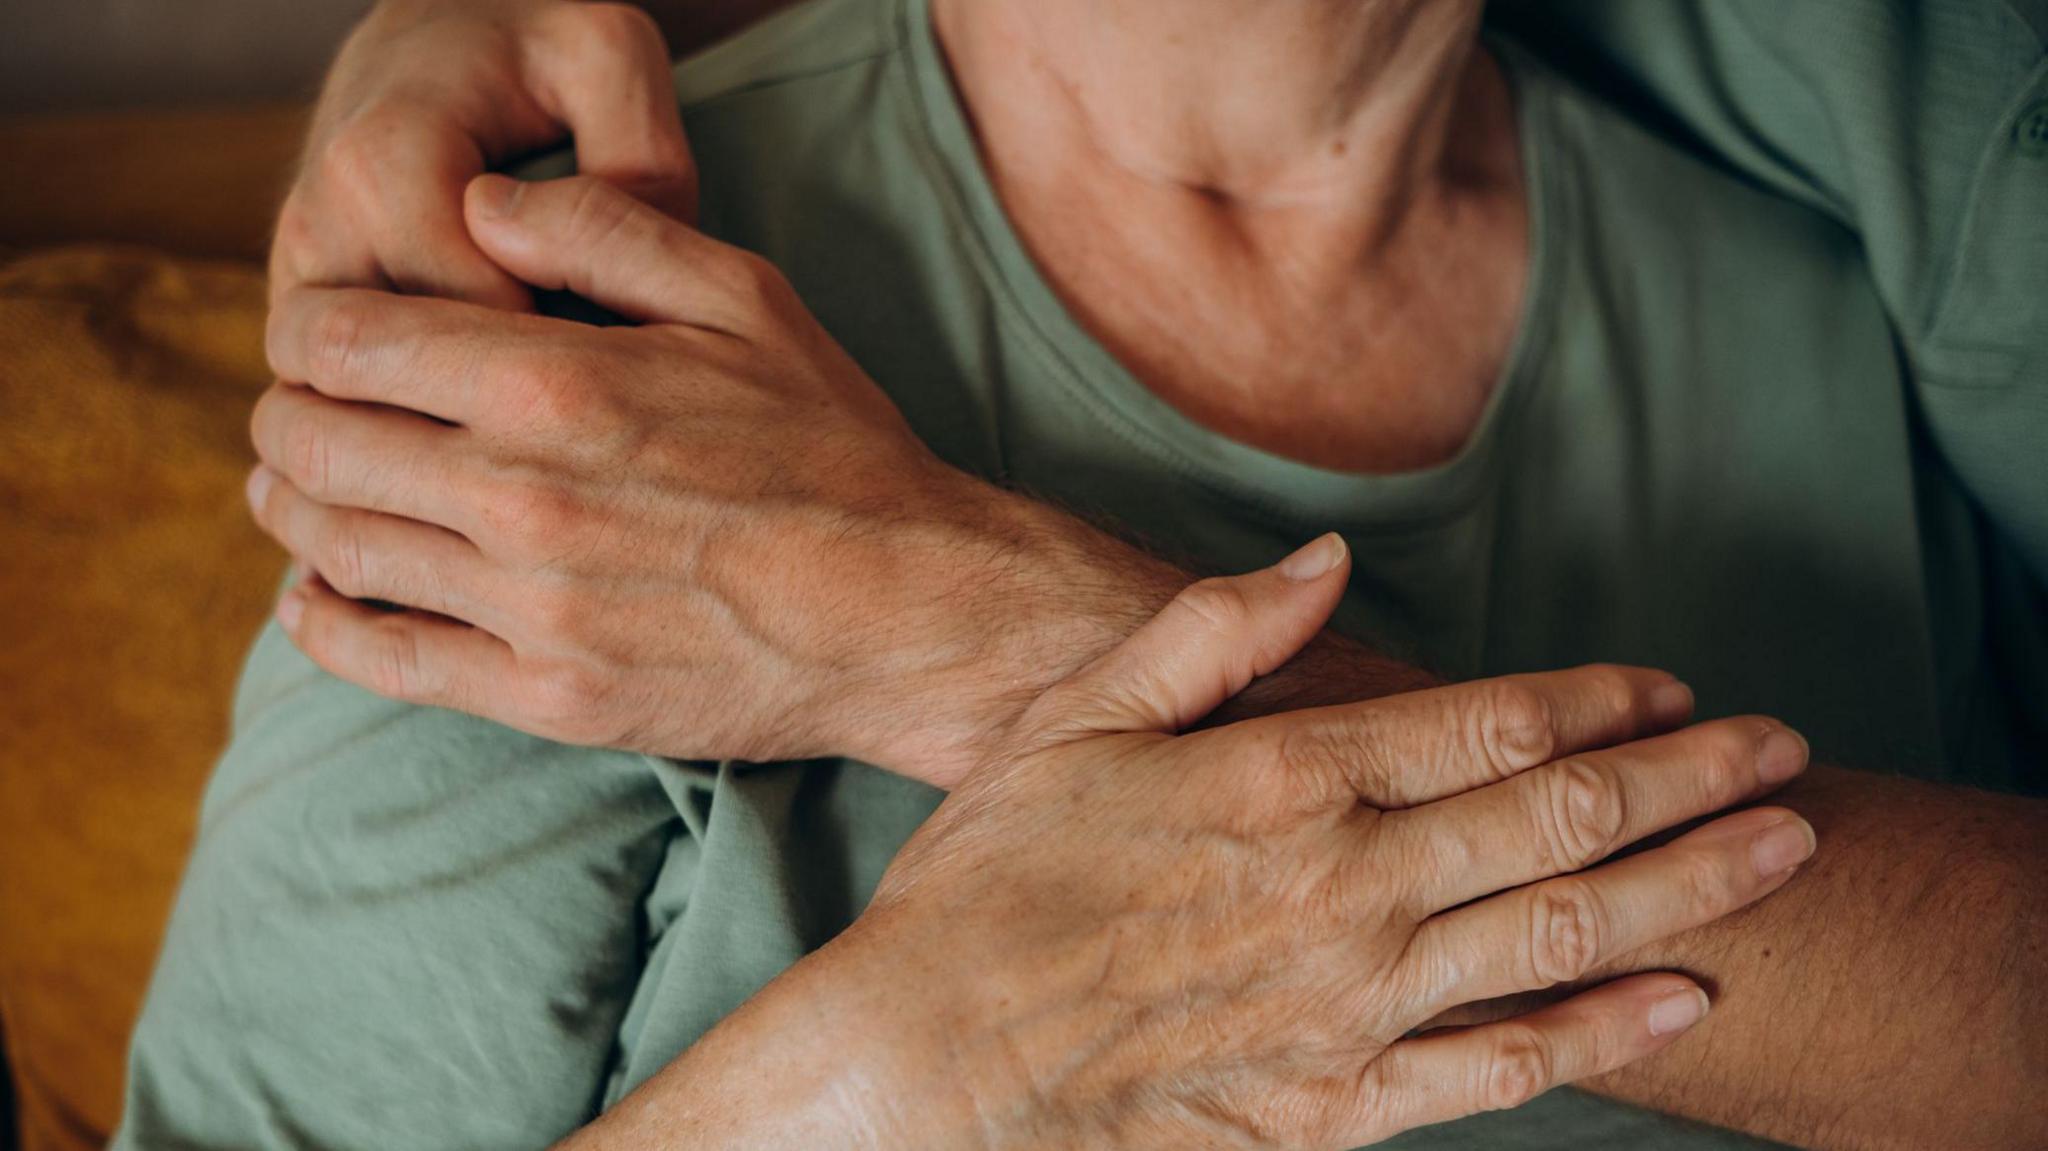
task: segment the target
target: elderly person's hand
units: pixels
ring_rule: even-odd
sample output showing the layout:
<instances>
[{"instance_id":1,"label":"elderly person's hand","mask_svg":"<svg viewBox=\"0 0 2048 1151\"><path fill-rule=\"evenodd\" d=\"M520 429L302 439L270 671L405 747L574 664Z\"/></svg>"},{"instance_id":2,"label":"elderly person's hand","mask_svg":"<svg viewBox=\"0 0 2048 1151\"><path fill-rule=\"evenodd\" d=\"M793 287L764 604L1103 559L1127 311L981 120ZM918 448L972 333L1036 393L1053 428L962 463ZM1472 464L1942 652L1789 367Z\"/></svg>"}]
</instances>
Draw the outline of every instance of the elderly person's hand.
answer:
<instances>
[{"instance_id":1,"label":"elderly person's hand","mask_svg":"<svg viewBox=\"0 0 2048 1151\"><path fill-rule=\"evenodd\" d=\"M653 20L631 5L561 0L383 0L354 32L334 64L314 117L303 165L281 211L270 261L273 300L303 284L377 286L520 309L531 304L528 291L475 248L462 221L461 196L467 181L489 167L573 135L579 168L630 188L665 211L686 216L694 211L695 175L674 97L667 49Z\"/></svg>"},{"instance_id":2,"label":"elderly person's hand","mask_svg":"<svg viewBox=\"0 0 2048 1151\"><path fill-rule=\"evenodd\" d=\"M1679 974L1649 973L1616 980L1524 1017L1467 1029L1410 1034L1447 1007L1577 979L1603 960L1730 912L1780 887L1813 849L1812 830L1782 807L1745 810L1613 863L1601 859L1651 834L1761 793L1803 762L1802 741L1769 719L1728 719L1592 751L1673 718L1652 706L1668 676L1607 666L1478 682L1174 735L1303 644L1340 597L1349 565L1340 541L1327 536L1272 570L1194 585L1128 642L1038 699L992 760L969 775L897 857L870 906L848 932L788 972L570 1146L1060 1147L1349 1147L1529 1097L1657 1052L1700 1019L1709 1004L1700 987Z\"/></svg>"},{"instance_id":3,"label":"elderly person's hand","mask_svg":"<svg viewBox=\"0 0 2048 1151\"><path fill-rule=\"evenodd\" d=\"M397 699L476 712L557 740L695 758L787 759L837 752L915 770L920 760L891 737L958 730L971 743L1007 716L946 713L943 701L981 699L966 690L995 631L979 620L947 621L1002 562L1003 547L971 500L976 484L930 455L883 394L810 317L772 265L684 226L601 180L584 176L532 185L488 175L469 188L469 228L484 253L529 284L572 289L642 324L603 328L460 302L304 286L281 295L268 328L271 363L283 380L259 401L252 432L263 461L249 488L258 520L319 577L285 596L279 616L298 645L332 673ZM344 597L381 600L422 610L392 615ZM882 684L895 700L931 700L912 711L880 701Z\"/></svg>"}]
</instances>

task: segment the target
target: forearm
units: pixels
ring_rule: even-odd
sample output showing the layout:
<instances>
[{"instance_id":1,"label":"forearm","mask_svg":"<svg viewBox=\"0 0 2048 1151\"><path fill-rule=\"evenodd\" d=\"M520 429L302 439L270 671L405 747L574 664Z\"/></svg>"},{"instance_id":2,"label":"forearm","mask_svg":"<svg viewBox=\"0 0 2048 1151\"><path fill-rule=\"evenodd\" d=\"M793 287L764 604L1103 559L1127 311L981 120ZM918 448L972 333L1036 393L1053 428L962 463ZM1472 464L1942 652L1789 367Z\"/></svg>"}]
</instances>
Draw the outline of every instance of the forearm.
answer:
<instances>
[{"instance_id":1,"label":"forearm","mask_svg":"<svg viewBox=\"0 0 2048 1151\"><path fill-rule=\"evenodd\" d=\"M832 965L834 948L827 946L769 984L687 1050L586 1127L556 1145L553 1151L723 1151L765 1147L803 1147L844 1151L881 1151L883 1147L912 1145L884 1135L873 1113L880 1101L910 1092L868 1081L866 1030L850 1026L829 988L833 980L813 977L819 967ZM944 1078L944 1067L922 1067L898 1082L927 1084Z\"/></svg>"},{"instance_id":2,"label":"forearm","mask_svg":"<svg viewBox=\"0 0 2048 1151\"><path fill-rule=\"evenodd\" d=\"M1638 953L1623 970L1678 969L1702 976L1717 993L1710 1020L1679 1049L1603 1080L1596 1089L1665 1111L1810 1146L1832 1148L2048 1146L2048 1109L2027 1106L2027 1085L2048 1078L2048 1013L2035 989L2048 984L2048 918L2039 881L2048 871L2048 804L1834 768L1816 767L1777 798L1813 822L1823 847L1798 880L1755 908ZM1004 492L982 514L1004 534L997 580L1009 607L989 633L1006 637L988 653L1020 700L1118 641L1194 576L1053 508ZM1290 710L1428 686L1432 678L1328 632L1289 666L1259 682L1231 707L1239 715Z\"/></svg>"},{"instance_id":3,"label":"forearm","mask_svg":"<svg viewBox=\"0 0 2048 1151\"><path fill-rule=\"evenodd\" d=\"M1741 913L1652 946L1603 976L1644 969L1681 969L1715 990L1713 1011L1684 1045L1594 1083L1594 1089L1662 1110L1818 1149L2048 1147L2048 1113L2037 1093L2048 1076L2048 922L2040 880L2048 871L2048 806L2040 802L1818 766L1777 797L1812 822L1822 847L1793 884Z\"/></svg>"},{"instance_id":4,"label":"forearm","mask_svg":"<svg viewBox=\"0 0 2048 1151\"><path fill-rule=\"evenodd\" d=\"M823 713L834 716L822 742L867 752L874 761L943 786L975 762L984 748L1044 690L1118 644L1199 576L1055 506L978 481L946 479L929 503L914 511L928 526L917 545L924 607L895 631L899 653L879 682L871 672ZM1366 700L1437 684L1434 676L1374 652L1358 641L1325 630L1286 666L1255 682L1210 719L1214 723L1283 711Z\"/></svg>"}]
</instances>

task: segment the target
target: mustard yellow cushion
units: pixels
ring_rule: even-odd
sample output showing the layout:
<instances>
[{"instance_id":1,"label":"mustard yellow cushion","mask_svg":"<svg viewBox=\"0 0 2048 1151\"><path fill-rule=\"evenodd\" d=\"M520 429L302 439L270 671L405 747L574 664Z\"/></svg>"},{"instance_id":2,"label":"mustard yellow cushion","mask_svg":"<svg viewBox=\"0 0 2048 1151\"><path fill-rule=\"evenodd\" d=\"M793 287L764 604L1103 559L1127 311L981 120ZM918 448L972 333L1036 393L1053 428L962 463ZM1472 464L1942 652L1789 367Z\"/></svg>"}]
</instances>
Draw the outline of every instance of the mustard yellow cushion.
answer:
<instances>
[{"instance_id":1,"label":"mustard yellow cushion","mask_svg":"<svg viewBox=\"0 0 2048 1151\"><path fill-rule=\"evenodd\" d=\"M24 1151L99 1147L117 1122L124 1050L192 832L201 784L225 736L232 681L247 642L263 618L284 559L248 522L239 491L252 458L245 432L248 409L268 378L261 351L263 279L254 264L181 260L137 248L77 245L0 259L0 1016L16 1081Z\"/></svg>"}]
</instances>

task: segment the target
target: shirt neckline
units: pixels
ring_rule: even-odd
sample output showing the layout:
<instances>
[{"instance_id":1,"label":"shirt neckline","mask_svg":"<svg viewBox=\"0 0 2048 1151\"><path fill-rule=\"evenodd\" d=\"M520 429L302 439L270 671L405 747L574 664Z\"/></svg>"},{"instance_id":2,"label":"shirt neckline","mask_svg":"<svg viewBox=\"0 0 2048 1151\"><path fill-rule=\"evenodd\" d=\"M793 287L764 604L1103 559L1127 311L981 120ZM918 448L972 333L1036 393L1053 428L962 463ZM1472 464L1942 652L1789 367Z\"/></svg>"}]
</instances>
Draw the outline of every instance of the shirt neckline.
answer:
<instances>
[{"instance_id":1,"label":"shirt neckline","mask_svg":"<svg viewBox=\"0 0 2048 1151\"><path fill-rule=\"evenodd\" d=\"M892 0L890 19L909 56L909 94L927 158L956 228L967 238L993 297L1014 313L1070 399L1084 407L1128 446L1187 481L1280 525L1308 530L1397 531L1428 526L1463 512L1490 486L1498 469L1502 442L1533 389L1553 331L1558 197L1545 145L1551 129L1546 90L1532 78L1536 67L1510 45L1488 37L1513 94L1528 205L1530 255L1522 306L1506 363L1474 431L1453 458L1427 468L1375 475L1324 469L1235 441L1192 420L1148 389L1081 326L1056 296L1007 218L987 172L931 23L928 0Z\"/></svg>"}]
</instances>

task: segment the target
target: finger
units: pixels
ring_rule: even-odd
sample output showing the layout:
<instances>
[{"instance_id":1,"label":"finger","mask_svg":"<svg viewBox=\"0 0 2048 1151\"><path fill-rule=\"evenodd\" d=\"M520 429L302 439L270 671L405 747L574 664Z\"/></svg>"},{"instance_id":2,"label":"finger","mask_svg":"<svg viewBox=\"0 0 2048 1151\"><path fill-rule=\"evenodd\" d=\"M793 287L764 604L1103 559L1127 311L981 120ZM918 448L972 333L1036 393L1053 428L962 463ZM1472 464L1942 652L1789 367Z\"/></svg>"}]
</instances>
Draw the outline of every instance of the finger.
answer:
<instances>
[{"instance_id":1,"label":"finger","mask_svg":"<svg viewBox=\"0 0 2048 1151\"><path fill-rule=\"evenodd\" d=\"M259 525L303 563L318 572L328 585L350 598L379 600L487 625L493 623L481 592L487 572L481 556L470 542L443 529L384 514L327 506L317 502L261 464L250 475L246 494Z\"/></svg>"},{"instance_id":2,"label":"finger","mask_svg":"<svg viewBox=\"0 0 2048 1151\"><path fill-rule=\"evenodd\" d=\"M1429 918L1412 940L1407 959L1418 979L1438 993L1419 1007L1418 1023L1451 1006L1576 981L1599 967L1644 945L1717 919L1776 891L1812 853L1815 841L1810 825L1784 808L1761 808L1722 818L1658 848L1591 870L1520 888Z\"/></svg>"},{"instance_id":3,"label":"finger","mask_svg":"<svg viewBox=\"0 0 2048 1151\"><path fill-rule=\"evenodd\" d=\"M471 181L466 199L469 227L479 246L503 267L534 287L570 291L633 321L682 323L734 334L756 328L764 302L789 291L776 269L761 257L710 238L603 181L582 175L527 184L494 174Z\"/></svg>"},{"instance_id":4,"label":"finger","mask_svg":"<svg viewBox=\"0 0 2048 1151\"><path fill-rule=\"evenodd\" d=\"M383 289L391 288L367 242L355 234L351 217L341 208L328 209L318 202L317 192L304 186L305 176L301 184L288 195L276 222L268 255L266 279L267 305L273 309L289 292L309 284L341 285Z\"/></svg>"},{"instance_id":5,"label":"finger","mask_svg":"<svg viewBox=\"0 0 2048 1151\"><path fill-rule=\"evenodd\" d=\"M1412 806L1492 783L1573 752L1662 732L1684 722L1692 710L1692 692L1664 671L1615 665L1591 665L1562 671L1509 676L1389 696L1365 703L1313 709L1241 722L1232 729L1242 736L1275 741L1284 762L1301 775L1311 792L1337 803L1365 802L1382 809Z\"/></svg>"},{"instance_id":6,"label":"finger","mask_svg":"<svg viewBox=\"0 0 2048 1151\"><path fill-rule=\"evenodd\" d=\"M1274 566L1242 576L1204 580L1188 587L1129 639L1049 692L1043 702L1044 732L1067 735L1091 731L1178 731L1200 719L1251 681L1285 663L1321 628L1344 591L1350 556L1341 537L1332 532L1316 539Z\"/></svg>"},{"instance_id":7,"label":"finger","mask_svg":"<svg viewBox=\"0 0 2048 1151\"><path fill-rule=\"evenodd\" d=\"M1367 1067L1349 1109L1358 1119L1343 1145L1376 1143L1405 1130L1480 1113L1518 1107L1552 1088L1615 1070L1664 1049L1699 1022L1708 1011L1708 1000L1700 986L1677 974L1651 973L1617 980L1520 1018L1465 1029L1435 1032L1395 1042Z\"/></svg>"},{"instance_id":8,"label":"finger","mask_svg":"<svg viewBox=\"0 0 2048 1151\"><path fill-rule=\"evenodd\" d=\"M460 299L501 309L529 310L531 294L476 246L462 217L462 195L468 180L486 169L486 159L477 142L433 109L394 101L375 106L331 130L310 157L294 201L280 215L277 244L289 254L294 281L325 285L390 286L404 293ZM373 278L363 275L366 264L378 274Z\"/></svg>"},{"instance_id":9,"label":"finger","mask_svg":"<svg viewBox=\"0 0 2048 1151\"><path fill-rule=\"evenodd\" d=\"M1706 722L1675 732L1602 750L1579 753L1490 785L1419 807L1389 813L1380 824L1390 850L1400 858L1422 862L1413 871L1413 898L1425 913L1542 878L1580 870L1653 833L1761 796L1796 776L1807 764L1805 740L1775 720L1752 716Z\"/></svg>"},{"instance_id":10,"label":"finger","mask_svg":"<svg viewBox=\"0 0 2048 1151\"><path fill-rule=\"evenodd\" d=\"M553 6L543 12L541 34L527 42L526 63L529 86L540 106L573 133L577 170L625 189L678 221L695 222L697 201L697 173L685 135L673 81L668 50L658 26L644 11L626 4L590 3Z\"/></svg>"},{"instance_id":11,"label":"finger","mask_svg":"<svg viewBox=\"0 0 2048 1151\"><path fill-rule=\"evenodd\" d=\"M580 326L535 316L507 315L457 301L404 297L371 290L303 288L283 296L271 310L266 329L266 350L271 367L282 380L308 384L329 398L386 404L465 426L486 423L505 406L504 379L515 371L549 362L539 348L543 341L582 331Z\"/></svg>"},{"instance_id":12,"label":"finger","mask_svg":"<svg viewBox=\"0 0 2048 1151\"><path fill-rule=\"evenodd\" d=\"M389 612L346 598L314 576L288 591L280 601L275 615L286 633L313 662L331 674L385 697L424 706L442 707L492 717L498 696L519 672L511 647L489 633L452 620L413 611Z\"/></svg>"},{"instance_id":13,"label":"finger","mask_svg":"<svg viewBox=\"0 0 2048 1151\"><path fill-rule=\"evenodd\" d=\"M303 492L321 503L401 516L461 532L473 513L467 509L477 501L461 462L468 442L462 431L398 408L330 399L309 387L276 383L261 396L251 416L251 437L260 459Z\"/></svg>"}]
</instances>

